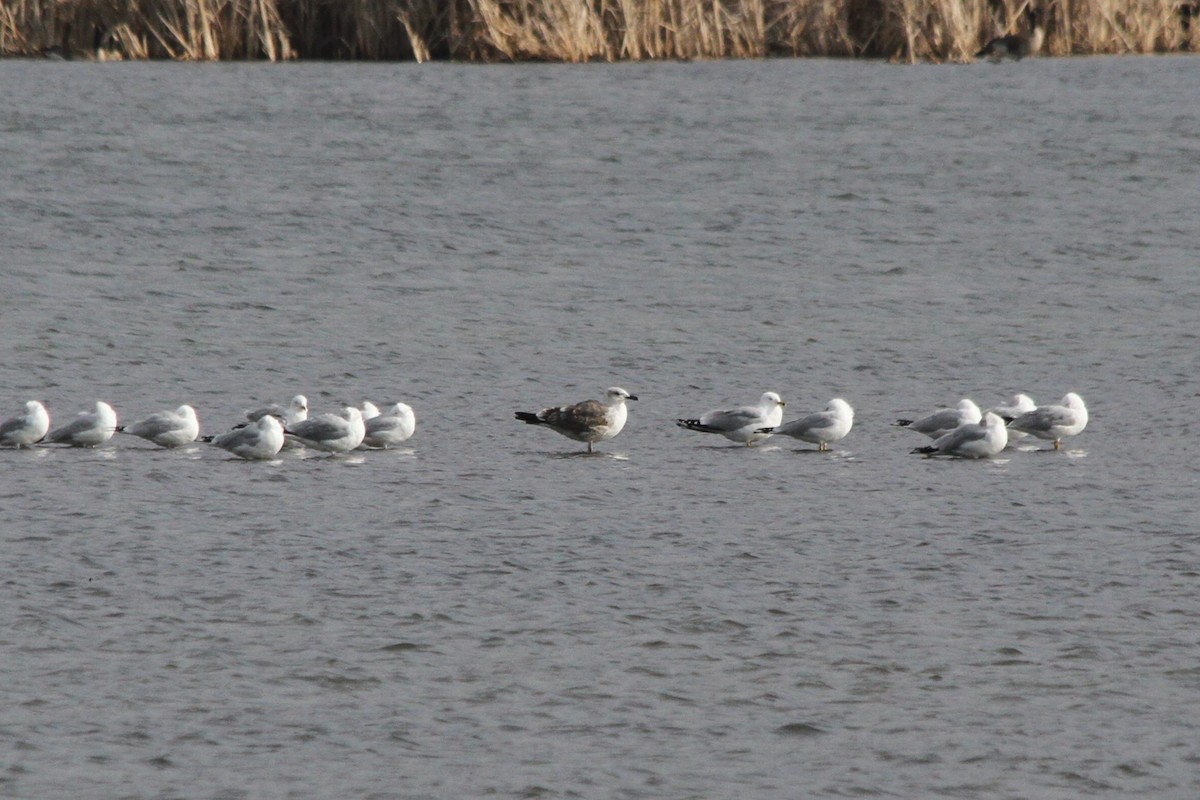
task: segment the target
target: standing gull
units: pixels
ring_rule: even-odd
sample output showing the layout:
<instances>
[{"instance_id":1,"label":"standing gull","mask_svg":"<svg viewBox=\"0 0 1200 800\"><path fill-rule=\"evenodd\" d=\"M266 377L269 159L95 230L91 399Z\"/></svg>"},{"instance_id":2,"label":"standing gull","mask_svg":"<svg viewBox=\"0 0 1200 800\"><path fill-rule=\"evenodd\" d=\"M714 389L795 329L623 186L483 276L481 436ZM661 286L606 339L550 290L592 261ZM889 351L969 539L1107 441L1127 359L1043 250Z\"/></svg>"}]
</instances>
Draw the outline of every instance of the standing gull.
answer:
<instances>
[{"instance_id":1,"label":"standing gull","mask_svg":"<svg viewBox=\"0 0 1200 800\"><path fill-rule=\"evenodd\" d=\"M547 408L537 412L515 412L516 419L532 425L543 425L573 440L587 443L589 453L593 452L592 444L610 440L620 433L627 419L626 401L639 399L619 386L606 389L604 401L587 400L568 406Z\"/></svg>"},{"instance_id":2,"label":"standing gull","mask_svg":"<svg viewBox=\"0 0 1200 800\"><path fill-rule=\"evenodd\" d=\"M387 449L408 440L414 434L416 421L412 408L404 403L398 402L383 410L380 414L365 421L365 435L361 446L366 448Z\"/></svg>"},{"instance_id":3,"label":"standing gull","mask_svg":"<svg viewBox=\"0 0 1200 800\"><path fill-rule=\"evenodd\" d=\"M165 448L173 448L188 444L196 440L199 434L199 425L197 416L193 407L185 404L172 411L166 410L155 413L128 426L118 426L115 431L137 436Z\"/></svg>"},{"instance_id":4,"label":"standing gull","mask_svg":"<svg viewBox=\"0 0 1200 800\"><path fill-rule=\"evenodd\" d=\"M1088 422L1088 412L1083 400L1078 394L1071 392L1064 396L1060 405L1045 405L1019 415L1008 423L1009 429L1034 436L1046 440L1053 440L1055 450L1060 449L1061 438L1077 435L1084 430Z\"/></svg>"},{"instance_id":5,"label":"standing gull","mask_svg":"<svg viewBox=\"0 0 1200 800\"><path fill-rule=\"evenodd\" d=\"M0 423L0 446L7 447L23 447L31 445L41 440L48 432L50 423L49 416L45 408L41 402L34 400L25 402L23 414L8 419Z\"/></svg>"},{"instance_id":6,"label":"standing gull","mask_svg":"<svg viewBox=\"0 0 1200 800\"><path fill-rule=\"evenodd\" d=\"M777 392L767 391L761 397L758 405L741 407L727 410L715 410L707 412L698 419L677 419L676 424L681 427L701 432L720 434L733 441L745 444L749 447L755 442L768 438L771 434L763 432L763 428L774 428L780 424L785 403Z\"/></svg>"},{"instance_id":7,"label":"standing gull","mask_svg":"<svg viewBox=\"0 0 1200 800\"><path fill-rule=\"evenodd\" d=\"M65 444L75 447L94 447L107 441L114 435L117 427L117 414L110 404L97 400L94 410L79 413L73 420L51 431L45 438L44 442Z\"/></svg>"},{"instance_id":8,"label":"standing gull","mask_svg":"<svg viewBox=\"0 0 1200 800\"><path fill-rule=\"evenodd\" d=\"M218 436L205 436L203 440L245 459L269 459L278 454L284 443L283 427L274 414L264 414L258 420L243 427L236 428Z\"/></svg>"},{"instance_id":9,"label":"standing gull","mask_svg":"<svg viewBox=\"0 0 1200 800\"><path fill-rule=\"evenodd\" d=\"M332 413L321 414L287 427L285 433L294 437L306 446L332 453L348 452L355 449L362 443L365 433L365 429L361 410L352 406L346 406L340 416Z\"/></svg>"},{"instance_id":10,"label":"standing gull","mask_svg":"<svg viewBox=\"0 0 1200 800\"><path fill-rule=\"evenodd\" d=\"M910 429L936 439L964 424L979 423L982 417L979 407L972 400L963 398L956 408L943 408L917 420L903 419L897 420L896 425Z\"/></svg>"},{"instance_id":11,"label":"standing gull","mask_svg":"<svg viewBox=\"0 0 1200 800\"><path fill-rule=\"evenodd\" d=\"M1007 444L1007 431L1003 419L994 412L988 411L980 423L967 423L940 437L932 445L914 449L912 453L920 453L932 456L942 455L966 458L985 458L994 456L1003 451Z\"/></svg>"},{"instance_id":12,"label":"standing gull","mask_svg":"<svg viewBox=\"0 0 1200 800\"><path fill-rule=\"evenodd\" d=\"M823 410L773 428L762 428L757 432L775 435L785 435L818 445L818 451L828 451L830 443L838 441L845 437L853 426L854 410L843 398L833 398Z\"/></svg>"}]
</instances>

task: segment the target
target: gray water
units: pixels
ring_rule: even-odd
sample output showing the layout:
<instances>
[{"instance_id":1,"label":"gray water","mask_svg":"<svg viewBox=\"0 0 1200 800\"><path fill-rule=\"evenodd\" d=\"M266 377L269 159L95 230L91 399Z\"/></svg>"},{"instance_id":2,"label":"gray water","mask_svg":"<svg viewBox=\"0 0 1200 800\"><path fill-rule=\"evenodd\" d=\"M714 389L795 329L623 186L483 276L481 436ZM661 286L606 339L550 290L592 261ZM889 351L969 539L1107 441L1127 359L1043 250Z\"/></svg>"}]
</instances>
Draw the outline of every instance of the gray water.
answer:
<instances>
[{"instance_id":1,"label":"gray water","mask_svg":"<svg viewBox=\"0 0 1200 800\"><path fill-rule=\"evenodd\" d=\"M123 436L96 450L1 450L0 795L24 798L784 798L1194 798L1200 794L1200 619L1195 410L1200 362L1200 91L1194 58L1061 59L943 67L809 61L592 66L240 65L0 63L0 414L38 397L59 422L105 398L125 421L190 401L208 434L234 425L243 409L305 393L317 412L367 398L415 407L417 435L397 451L245 463L204 444L169 452ZM1041 442L984 462L921 459L908 451L928 441L891 423L970 396L987 407L1021 390L1046 403L1076 390L1089 402L1091 425L1056 453ZM783 394L791 420L841 395L857 408L855 430L825 455L790 440L749 449L674 426L674 418L753 401L767 388ZM511 413L598 396L610 384L638 393L625 432L587 457L578 442L514 421Z\"/></svg>"}]
</instances>

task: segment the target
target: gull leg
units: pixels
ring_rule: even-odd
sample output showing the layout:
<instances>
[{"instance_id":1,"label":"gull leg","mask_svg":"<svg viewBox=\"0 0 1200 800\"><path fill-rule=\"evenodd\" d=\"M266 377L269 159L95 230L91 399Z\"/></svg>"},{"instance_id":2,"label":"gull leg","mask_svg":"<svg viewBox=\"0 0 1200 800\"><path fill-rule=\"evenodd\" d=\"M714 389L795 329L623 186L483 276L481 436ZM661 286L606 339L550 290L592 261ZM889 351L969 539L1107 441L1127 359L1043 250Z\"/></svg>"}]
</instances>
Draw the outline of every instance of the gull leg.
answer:
<instances>
[{"instance_id":1,"label":"gull leg","mask_svg":"<svg viewBox=\"0 0 1200 800\"><path fill-rule=\"evenodd\" d=\"M1060 441L1061 440L1057 439L1054 442L1054 449L1059 451L1060 447Z\"/></svg>"}]
</instances>

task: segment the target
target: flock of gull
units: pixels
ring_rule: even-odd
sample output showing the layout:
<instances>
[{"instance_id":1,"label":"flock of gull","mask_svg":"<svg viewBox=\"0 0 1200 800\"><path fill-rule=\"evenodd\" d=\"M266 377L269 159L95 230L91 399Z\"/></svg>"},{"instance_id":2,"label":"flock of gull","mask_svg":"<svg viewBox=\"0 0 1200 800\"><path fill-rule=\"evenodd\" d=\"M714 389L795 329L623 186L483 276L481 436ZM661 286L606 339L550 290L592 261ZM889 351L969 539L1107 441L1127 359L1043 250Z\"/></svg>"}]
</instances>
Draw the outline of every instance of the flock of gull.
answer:
<instances>
[{"instance_id":1,"label":"flock of gull","mask_svg":"<svg viewBox=\"0 0 1200 800\"><path fill-rule=\"evenodd\" d=\"M118 432L135 436L167 449L201 440L245 459L272 459L285 447L305 447L334 454L360 449L389 449L406 441L416 432L413 408L400 401L382 410L366 400L361 407L345 406L340 413L323 413L310 417L307 398L297 394L287 406L270 406L245 412L246 421L219 435L200 437L196 410L189 405L158 412L128 425L118 425L116 412L107 402L97 401L93 410L82 412L65 424L51 430L49 415L41 401L27 401L23 413L0 423L0 447L28 447L44 443L91 448L106 442ZM899 419L895 424L930 437L933 443L911 451L929 456L984 458L995 456L1016 440L1029 436L1051 442L1059 450L1062 439L1081 433L1088 423L1088 411L1081 397L1072 391L1057 404L1037 406L1027 394L1014 395L1010 404L983 411L971 399L963 399L954 408L942 408L918 419ZM813 444L822 452L848 435L853 427L854 409L842 398L833 398L823 410L783 423L784 400L775 391L766 391L755 405L706 412L697 418L677 419L676 425L692 431L717 434L748 447L774 436L785 436ZM573 440L586 443L590 453L595 443L611 440L621 432L627 420L627 401L639 399L621 387L610 387L601 401L587 400L576 404L514 414L517 420L546 427Z\"/></svg>"},{"instance_id":2,"label":"flock of gull","mask_svg":"<svg viewBox=\"0 0 1200 800\"><path fill-rule=\"evenodd\" d=\"M1059 449L1063 438L1076 435L1086 427L1089 415L1081 396L1069 392L1059 404L1037 406L1027 394L1014 395L1010 404L983 412L973 400L963 398L955 408L944 408L918 419L898 419L896 424L932 438L933 443L911 451L929 456L950 456L964 458L987 458L1001 453L1011 442L1029 436L1053 442L1054 449ZM757 404L708 412L696 418L678 419L675 424L689 430L720 435L749 447L772 436L786 436L817 445L820 452L844 438L853 427L854 409L844 399L835 398L822 410L783 424L784 401L777 392L765 391ZM588 400L573 405L547 408L537 412L516 412L516 419L534 425L543 425L573 440L586 442L591 453L593 444L613 439L624 427L627 416L626 401L638 399L619 386L607 389L604 401Z\"/></svg>"},{"instance_id":3,"label":"flock of gull","mask_svg":"<svg viewBox=\"0 0 1200 800\"><path fill-rule=\"evenodd\" d=\"M340 414L324 413L310 417L307 397L298 394L285 406L273 405L245 412L246 421L219 435L201 437L196 409L189 405L157 412L128 425L118 425L116 411L107 402L97 401L93 410L82 412L65 424L51 430L49 413L41 402L34 400L26 402L23 413L0 423L0 447L27 447L39 444L58 444L76 447L95 447L106 442L118 432L138 437L164 448L175 448L201 440L242 458L260 460L273 458L285 447L306 447L330 453L340 453L358 449L389 449L407 440L415 433L416 420L412 408L401 401L382 409L365 400L360 407L346 406Z\"/></svg>"}]
</instances>

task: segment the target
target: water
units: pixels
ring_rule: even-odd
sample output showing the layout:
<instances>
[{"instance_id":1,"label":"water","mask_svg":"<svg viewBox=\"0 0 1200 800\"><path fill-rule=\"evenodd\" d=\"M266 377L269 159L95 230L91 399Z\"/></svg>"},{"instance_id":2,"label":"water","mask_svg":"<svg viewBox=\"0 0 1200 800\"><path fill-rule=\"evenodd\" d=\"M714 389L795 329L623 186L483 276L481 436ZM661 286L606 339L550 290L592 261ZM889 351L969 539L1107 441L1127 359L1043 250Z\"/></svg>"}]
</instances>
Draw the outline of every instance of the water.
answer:
<instances>
[{"instance_id":1,"label":"water","mask_svg":"<svg viewBox=\"0 0 1200 800\"><path fill-rule=\"evenodd\" d=\"M318 411L366 398L415 406L418 434L400 451L246 464L207 446L165 452L125 438L97 450L0 452L3 797L674 797L1194 798L1200 790L1196 440L1200 99L1191 58L1052 59L942 67L811 61L596 66L0 64L0 216L4 248L0 359L5 417L36 396L59 422L102 397L126 420L191 401L209 433L235 423L241 410L304 392ZM990 405L1022 390L1047 403L1073 389L1089 401L1091 425L1058 453L1022 449L987 463L923 460L908 451L925 440L890 423L969 396ZM856 429L828 455L790 441L749 449L674 427L673 419L756 399L767 388L783 393L790 420L843 395L857 407ZM588 458L579 443L513 421L512 412L594 397L614 383L639 395L625 432Z\"/></svg>"}]
</instances>

